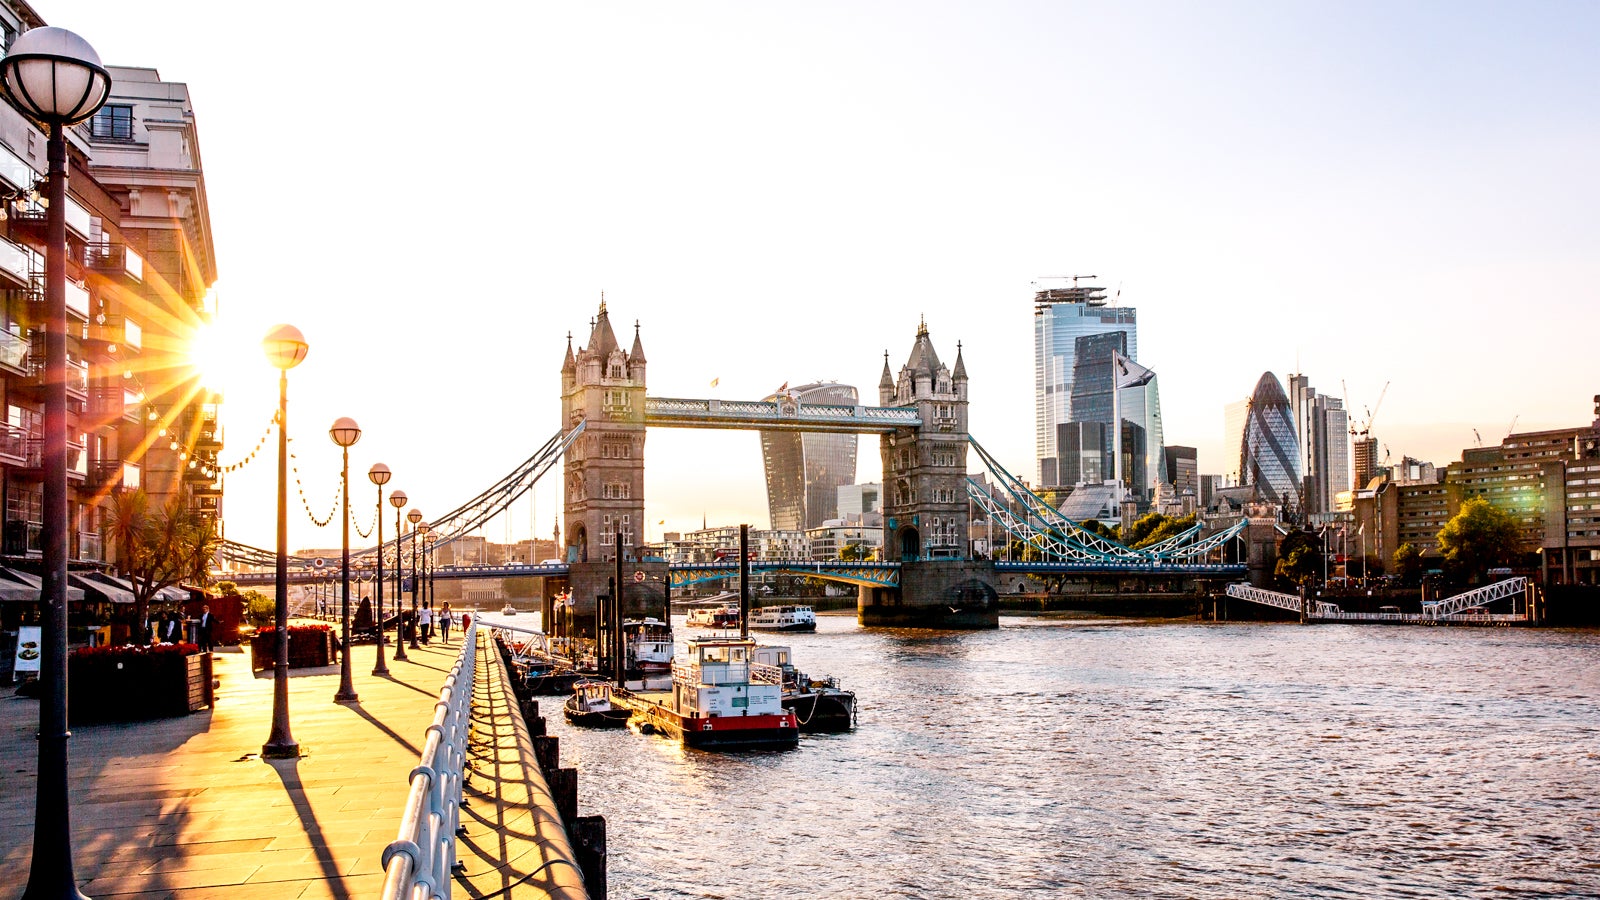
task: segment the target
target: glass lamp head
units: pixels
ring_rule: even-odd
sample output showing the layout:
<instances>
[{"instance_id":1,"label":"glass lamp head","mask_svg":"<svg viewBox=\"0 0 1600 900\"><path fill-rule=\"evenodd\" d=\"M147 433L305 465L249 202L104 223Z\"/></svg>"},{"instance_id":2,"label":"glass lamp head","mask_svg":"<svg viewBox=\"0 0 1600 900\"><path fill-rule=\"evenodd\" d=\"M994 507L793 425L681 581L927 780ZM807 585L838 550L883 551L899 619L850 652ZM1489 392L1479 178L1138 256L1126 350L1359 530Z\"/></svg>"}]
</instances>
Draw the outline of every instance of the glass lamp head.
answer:
<instances>
[{"instance_id":1,"label":"glass lamp head","mask_svg":"<svg viewBox=\"0 0 1600 900\"><path fill-rule=\"evenodd\" d=\"M329 434L334 443L342 447L348 448L358 442L361 436L361 429L352 417L339 417L329 429Z\"/></svg>"},{"instance_id":2,"label":"glass lamp head","mask_svg":"<svg viewBox=\"0 0 1600 900\"><path fill-rule=\"evenodd\" d=\"M424 515L418 509L414 508L407 512L406 517L408 521L415 525L421 521Z\"/></svg>"},{"instance_id":3,"label":"glass lamp head","mask_svg":"<svg viewBox=\"0 0 1600 900\"><path fill-rule=\"evenodd\" d=\"M368 475L371 482L381 487L391 480L392 474L388 466L380 462L372 465L369 470Z\"/></svg>"},{"instance_id":4,"label":"glass lamp head","mask_svg":"<svg viewBox=\"0 0 1600 900\"><path fill-rule=\"evenodd\" d=\"M111 79L92 46L80 36L63 28L42 27L29 30L16 38L6 56L0 60L0 74L7 96L20 112L39 122L67 126L86 120L102 107L109 94Z\"/></svg>"},{"instance_id":5,"label":"glass lamp head","mask_svg":"<svg viewBox=\"0 0 1600 900\"><path fill-rule=\"evenodd\" d=\"M404 491L400 490L394 490L390 496L389 501L397 510L406 504L408 497Z\"/></svg>"},{"instance_id":6,"label":"glass lamp head","mask_svg":"<svg viewBox=\"0 0 1600 900\"><path fill-rule=\"evenodd\" d=\"M298 365L305 357L308 350L308 345L299 329L287 324L279 324L270 329L262 341L263 351L272 365L285 371Z\"/></svg>"}]
</instances>

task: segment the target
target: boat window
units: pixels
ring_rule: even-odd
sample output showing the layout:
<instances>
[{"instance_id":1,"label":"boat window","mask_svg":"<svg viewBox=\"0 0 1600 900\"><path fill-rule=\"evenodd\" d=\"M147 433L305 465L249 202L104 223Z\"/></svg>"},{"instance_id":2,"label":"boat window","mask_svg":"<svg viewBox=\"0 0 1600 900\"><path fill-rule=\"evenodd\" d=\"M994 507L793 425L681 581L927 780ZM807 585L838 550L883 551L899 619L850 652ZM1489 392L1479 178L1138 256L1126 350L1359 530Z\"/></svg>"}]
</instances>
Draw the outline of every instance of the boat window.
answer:
<instances>
[{"instance_id":1,"label":"boat window","mask_svg":"<svg viewBox=\"0 0 1600 900\"><path fill-rule=\"evenodd\" d=\"M736 648L732 648L732 661L737 662L743 662L745 658L745 648L741 647Z\"/></svg>"}]
</instances>

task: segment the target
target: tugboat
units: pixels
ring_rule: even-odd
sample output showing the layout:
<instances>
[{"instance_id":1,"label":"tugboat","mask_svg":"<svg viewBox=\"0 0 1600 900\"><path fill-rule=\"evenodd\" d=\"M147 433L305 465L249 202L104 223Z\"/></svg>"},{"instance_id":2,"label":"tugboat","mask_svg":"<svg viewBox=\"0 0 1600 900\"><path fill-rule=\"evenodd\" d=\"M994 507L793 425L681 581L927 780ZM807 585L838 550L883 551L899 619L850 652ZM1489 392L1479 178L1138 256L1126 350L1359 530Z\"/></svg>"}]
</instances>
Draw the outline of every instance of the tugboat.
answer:
<instances>
[{"instance_id":1,"label":"tugboat","mask_svg":"<svg viewBox=\"0 0 1600 900\"><path fill-rule=\"evenodd\" d=\"M782 708L782 671L778 667L752 662L755 641L738 637L691 638L687 647L688 663L674 666L671 690L619 692L616 698L641 716L641 732L665 734L688 747L710 750L792 749L798 745L799 727L795 715Z\"/></svg>"},{"instance_id":2,"label":"tugboat","mask_svg":"<svg viewBox=\"0 0 1600 900\"><path fill-rule=\"evenodd\" d=\"M814 632L816 628L816 618L812 607L799 604L757 608L752 615L749 624L750 629L783 632Z\"/></svg>"},{"instance_id":3,"label":"tugboat","mask_svg":"<svg viewBox=\"0 0 1600 900\"><path fill-rule=\"evenodd\" d=\"M690 610L685 623L692 627L696 627L716 629L726 629L738 627L739 621L739 609L734 606L724 606L720 607L703 607Z\"/></svg>"},{"instance_id":4,"label":"tugboat","mask_svg":"<svg viewBox=\"0 0 1600 900\"><path fill-rule=\"evenodd\" d=\"M574 685L573 694L566 700L563 711L568 722L575 726L598 728L617 728L627 726L633 710L613 704L612 685L606 682L585 681Z\"/></svg>"},{"instance_id":5,"label":"tugboat","mask_svg":"<svg viewBox=\"0 0 1600 900\"><path fill-rule=\"evenodd\" d=\"M754 662L776 668L782 673L782 707L793 714L801 731L808 733L833 733L851 731L855 724L856 698L854 692L841 689L836 678L830 676L814 679L801 672L791 663L791 649L784 646L757 646L754 652Z\"/></svg>"}]
</instances>

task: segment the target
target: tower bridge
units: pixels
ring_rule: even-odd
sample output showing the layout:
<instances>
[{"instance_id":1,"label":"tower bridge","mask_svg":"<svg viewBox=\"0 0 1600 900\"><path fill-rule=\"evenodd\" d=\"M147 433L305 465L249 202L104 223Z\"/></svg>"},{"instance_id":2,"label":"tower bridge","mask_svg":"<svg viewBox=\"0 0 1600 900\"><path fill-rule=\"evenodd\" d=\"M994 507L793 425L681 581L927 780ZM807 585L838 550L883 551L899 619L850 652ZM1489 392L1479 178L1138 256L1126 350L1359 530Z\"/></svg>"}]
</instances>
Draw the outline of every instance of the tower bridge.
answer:
<instances>
[{"instance_id":1,"label":"tower bridge","mask_svg":"<svg viewBox=\"0 0 1600 900\"><path fill-rule=\"evenodd\" d=\"M877 406L804 404L792 393L761 401L648 397L647 362L637 322L630 351L621 349L602 300L586 343L575 351L570 334L561 371L561 427L534 455L469 501L428 524L442 545L466 535L509 507L560 460L563 480L562 560L551 564L438 568L433 575L445 579L542 576L544 619L549 622L557 594L570 590L577 621L586 623L616 577L618 549L629 573L620 589L626 614L658 610L661 583L677 587L735 576L736 563L672 563L643 554L646 434L649 427L878 434L883 476L884 546L880 562L754 560L752 571L806 575L856 585L861 624L980 629L997 626L999 574L1059 577L1146 574L1224 578L1244 575L1242 526L1207 535L1199 526L1147 548L1134 549L1087 530L1060 514L971 439L968 427L968 376L959 344L953 367L941 363L925 322L919 325L907 361L894 373L885 352ZM1004 562L971 558L967 536L970 510L982 510L1008 538L1030 548L1028 561ZM237 562L263 566L274 554L230 542L223 555ZM967 478L969 448L991 477L987 483ZM296 560L291 580L314 581L309 560ZM273 576L227 575L242 585L270 582ZM351 553L357 559L380 551L373 547Z\"/></svg>"}]
</instances>

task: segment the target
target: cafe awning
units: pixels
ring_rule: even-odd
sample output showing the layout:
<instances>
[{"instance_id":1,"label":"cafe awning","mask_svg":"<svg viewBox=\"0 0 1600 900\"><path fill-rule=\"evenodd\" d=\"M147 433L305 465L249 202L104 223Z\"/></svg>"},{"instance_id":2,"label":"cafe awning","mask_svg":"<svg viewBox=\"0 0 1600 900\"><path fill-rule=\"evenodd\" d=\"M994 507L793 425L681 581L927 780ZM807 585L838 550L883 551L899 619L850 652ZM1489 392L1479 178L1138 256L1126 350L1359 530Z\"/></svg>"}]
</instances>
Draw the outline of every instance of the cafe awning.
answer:
<instances>
[{"instance_id":1,"label":"cafe awning","mask_svg":"<svg viewBox=\"0 0 1600 900\"><path fill-rule=\"evenodd\" d=\"M95 578L90 578L75 572L67 576L67 583L82 589L78 593L86 594L90 601L97 603L134 603L133 592L122 589L113 584L108 584Z\"/></svg>"},{"instance_id":2,"label":"cafe awning","mask_svg":"<svg viewBox=\"0 0 1600 900\"><path fill-rule=\"evenodd\" d=\"M103 572L87 572L86 577L126 592L131 596L136 596L134 585L129 581ZM151 603L185 603L191 598L188 591L174 586L160 589L151 599Z\"/></svg>"},{"instance_id":3,"label":"cafe awning","mask_svg":"<svg viewBox=\"0 0 1600 900\"><path fill-rule=\"evenodd\" d=\"M12 578L9 570L0 569L0 602L39 602L41 592L38 587L29 585L20 579Z\"/></svg>"},{"instance_id":4,"label":"cafe awning","mask_svg":"<svg viewBox=\"0 0 1600 900\"><path fill-rule=\"evenodd\" d=\"M39 576L20 570L7 568L0 570L0 575L19 582L31 589L29 600L38 602L42 588L42 583ZM83 602L85 598L85 592L81 587L73 586L77 583L73 579L78 576L69 575L69 580L67 590L67 598L69 602Z\"/></svg>"}]
</instances>

